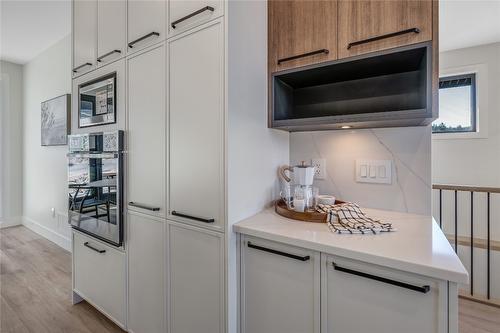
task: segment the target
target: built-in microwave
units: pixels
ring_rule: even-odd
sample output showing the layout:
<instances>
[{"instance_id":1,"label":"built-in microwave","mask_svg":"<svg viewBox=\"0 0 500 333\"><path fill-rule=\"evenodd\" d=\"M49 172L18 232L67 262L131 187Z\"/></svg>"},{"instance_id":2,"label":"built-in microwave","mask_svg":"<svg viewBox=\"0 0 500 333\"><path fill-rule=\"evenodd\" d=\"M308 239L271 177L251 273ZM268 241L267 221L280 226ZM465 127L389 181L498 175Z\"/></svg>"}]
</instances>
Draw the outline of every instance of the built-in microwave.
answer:
<instances>
[{"instance_id":1,"label":"built-in microwave","mask_svg":"<svg viewBox=\"0 0 500 333\"><path fill-rule=\"evenodd\" d=\"M80 128L115 123L116 121L116 72L114 72L88 82L86 82L78 86L78 127Z\"/></svg>"},{"instance_id":2,"label":"built-in microwave","mask_svg":"<svg viewBox=\"0 0 500 333\"><path fill-rule=\"evenodd\" d=\"M116 246L121 246L123 241L123 130L111 132L70 135L68 140L69 152L67 156L68 164L68 223L74 228Z\"/></svg>"}]
</instances>

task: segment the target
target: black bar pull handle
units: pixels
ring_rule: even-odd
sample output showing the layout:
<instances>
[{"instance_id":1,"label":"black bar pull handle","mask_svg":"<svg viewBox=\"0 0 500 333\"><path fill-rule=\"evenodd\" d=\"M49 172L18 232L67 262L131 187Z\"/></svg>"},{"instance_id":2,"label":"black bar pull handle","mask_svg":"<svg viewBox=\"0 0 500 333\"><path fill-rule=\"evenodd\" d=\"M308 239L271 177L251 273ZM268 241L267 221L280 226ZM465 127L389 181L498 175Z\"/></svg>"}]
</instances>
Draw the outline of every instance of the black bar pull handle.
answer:
<instances>
[{"instance_id":1,"label":"black bar pull handle","mask_svg":"<svg viewBox=\"0 0 500 333\"><path fill-rule=\"evenodd\" d=\"M210 6L206 6L196 11L177 20L171 23L171 26L174 30L176 27L176 25L192 17L202 13L206 11L210 11L213 12L216 10L212 7Z\"/></svg>"},{"instance_id":2,"label":"black bar pull handle","mask_svg":"<svg viewBox=\"0 0 500 333\"><path fill-rule=\"evenodd\" d=\"M131 48L133 48L135 44L139 42L149 38L153 36L159 37L160 35L160 33L156 32L151 32L147 34L129 43L128 42L128 47Z\"/></svg>"},{"instance_id":3,"label":"black bar pull handle","mask_svg":"<svg viewBox=\"0 0 500 333\"><path fill-rule=\"evenodd\" d=\"M79 69L89 66L92 66L92 63L87 62L83 64L72 69L74 70L71 70L75 73L77 73Z\"/></svg>"},{"instance_id":4,"label":"black bar pull handle","mask_svg":"<svg viewBox=\"0 0 500 333\"><path fill-rule=\"evenodd\" d=\"M207 223L214 223L215 221L215 219L211 218L208 219L199 217L193 216L175 211L174 209L172 212L171 210L171 214L175 216L186 218L202 222Z\"/></svg>"},{"instance_id":5,"label":"black bar pull handle","mask_svg":"<svg viewBox=\"0 0 500 333\"><path fill-rule=\"evenodd\" d=\"M284 62L291 61L297 59L306 57L323 53L324 54L326 55L329 54L329 50L327 49L321 49L319 50L318 50L302 54L298 55L292 56L285 58L278 59L277 64L279 65Z\"/></svg>"},{"instance_id":6,"label":"black bar pull handle","mask_svg":"<svg viewBox=\"0 0 500 333\"><path fill-rule=\"evenodd\" d=\"M297 260L302 261L306 261L310 260L310 256L309 255L303 256L301 256L284 252L257 245L254 244L249 241L248 240L247 245L248 247L262 251L271 253L279 255Z\"/></svg>"},{"instance_id":7,"label":"black bar pull handle","mask_svg":"<svg viewBox=\"0 0 500 333\"><path fill-rule=\"evenodd\" d=\"M350 49L351 47L371 42L389 38L393 37L410 33L414 33L417 34L421 32L420 29L416 28L412 28L400 31L386 34L369 38L349 43L346 49Z\"/></svg>"},{"instance_id":8,"label":"black bar pull handle","mask_svg":"<svg viewBox=\"0 0 500 333\"><path fill-rule=\"evenodd\" d=\"M121 54L121 51L116 49L114 50L113 50L97 58L97 62L102 62L103 59L111 55L116 53Z\"/></svg>"},{"instance_id":9,"label":"black bar pull handle","mask_svg":"<svg viewBox=\"0 0 500 333\"><path fill-rule=\"evenodd\" d=\"M103 253L104 253L107 251L105 250L98 249L89 244L89 242L85 242L84 245L86 247L92 249L92 250L102 254Z\"/></svg>"},{"instance_id":10,"label":"black bar pull handle","mask_svg":"<svg viewBox=\"0 0 500 333\"><path fill-rule=\"evenodd\" d=\"M130 207L131 206L147 210L154 211L160 211L160 208L158 207L154 207L138 203L131 201L129 203Z\"/></svg>"},{"instance_id":11,"label":"black bar pull handle","mask_svg":"<svg viewBox=\"0 0 500 333\"><path fill-rule=\"evenodd\" d=\"M339 266L334 263L332 263L335 270L338 271L370 279L389 284L404 288L423 293L427 293L431 290L429 285L419 286L414 285L382 277L362 272L343 267Z\"/></svg>"}]
</instances>

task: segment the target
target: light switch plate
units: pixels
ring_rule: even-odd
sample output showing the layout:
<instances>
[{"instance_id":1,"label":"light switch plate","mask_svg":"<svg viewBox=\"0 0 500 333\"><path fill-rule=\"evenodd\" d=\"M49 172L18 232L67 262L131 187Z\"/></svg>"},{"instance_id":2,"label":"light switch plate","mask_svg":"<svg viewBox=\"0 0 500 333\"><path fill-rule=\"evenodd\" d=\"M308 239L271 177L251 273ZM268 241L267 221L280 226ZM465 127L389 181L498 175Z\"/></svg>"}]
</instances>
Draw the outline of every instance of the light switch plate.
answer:
<instances>
[{"instance_id":1,"label":"light switch plate","mask_svg":"<svg viewBox=\"0 0 500 333\"><path fill-rule=\"evenodd\" d=\"M356 159L356 181L362 183L390 184L392 184L392 160L378 160Z\"/></svg>"},{"instance_id":2,"label":"light switch plate","mask_svg":"<svg viewBox=\"0 0 500 333\"><path fill-rule=\"evenodd\" d=\"M315 170L315 174L314 178L317 179L325 179L326 177L326 159L316 158L318 159L311 159L311 165L317 168Z\"/></svg>"}]
</instances>

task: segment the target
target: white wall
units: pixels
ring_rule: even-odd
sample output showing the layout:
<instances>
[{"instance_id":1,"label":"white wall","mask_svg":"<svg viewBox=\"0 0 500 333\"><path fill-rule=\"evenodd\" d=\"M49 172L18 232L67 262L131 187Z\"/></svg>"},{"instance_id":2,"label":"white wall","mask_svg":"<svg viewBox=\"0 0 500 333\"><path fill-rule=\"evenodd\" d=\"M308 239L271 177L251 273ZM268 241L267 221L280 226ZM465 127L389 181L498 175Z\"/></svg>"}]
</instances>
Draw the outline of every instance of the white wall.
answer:
<instances>
[{"instance_id":1,"label":"white wall","mask_svg":"<svg viewBox=\"0 0 500 333\"><path fill-rule=\"evenodd\" d=\"M22 207L22 66L10 62L0 61L0 168L0 228L21 223Z\"/></svg>"},{"instance_id":2,"label":"white wall","mask_svg":"<svg viewBox=\"0 0 500 333\"><path fill-rule=\"evenodd\" d=\"M40 131L40 104L44 101L71 92L71 40L69 35L49 48L23 67L23 180L23 223L29 227L65 248L70 249L70 229L66 221L68 196L66 188L67 174L66 160L67 146L41 146ZM50 211L55 208L55 215Z\"/></svg>"}]
</instances>

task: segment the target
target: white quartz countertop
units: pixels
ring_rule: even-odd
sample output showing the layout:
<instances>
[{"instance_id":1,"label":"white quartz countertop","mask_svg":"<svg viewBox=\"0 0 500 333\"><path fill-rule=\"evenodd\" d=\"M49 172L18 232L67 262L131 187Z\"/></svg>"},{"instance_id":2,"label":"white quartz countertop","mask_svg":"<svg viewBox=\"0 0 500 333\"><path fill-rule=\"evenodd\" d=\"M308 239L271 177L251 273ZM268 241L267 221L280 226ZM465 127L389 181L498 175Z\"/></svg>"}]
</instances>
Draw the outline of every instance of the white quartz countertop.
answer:
<instances>
[{"instance_id":1,"label":"white quartz countertop","mask_svg":"<svg viewBox=\"0 0 500 333\"><path fill-rule=\"evenodd\" d=\"M269 208L249 218L237 223L232 227L235 232L335 255L435 278L460 283L468 283L468 274L461 262L443 233L431 216L420 215L371 209L362 209L368 216L387 222L391 222L398 231L386 233L358 235L342 234L336 234L330 231L326 223L313 223L296 221L281 216L274 212L274 208Z\"/></svg>"}]
</instances>

